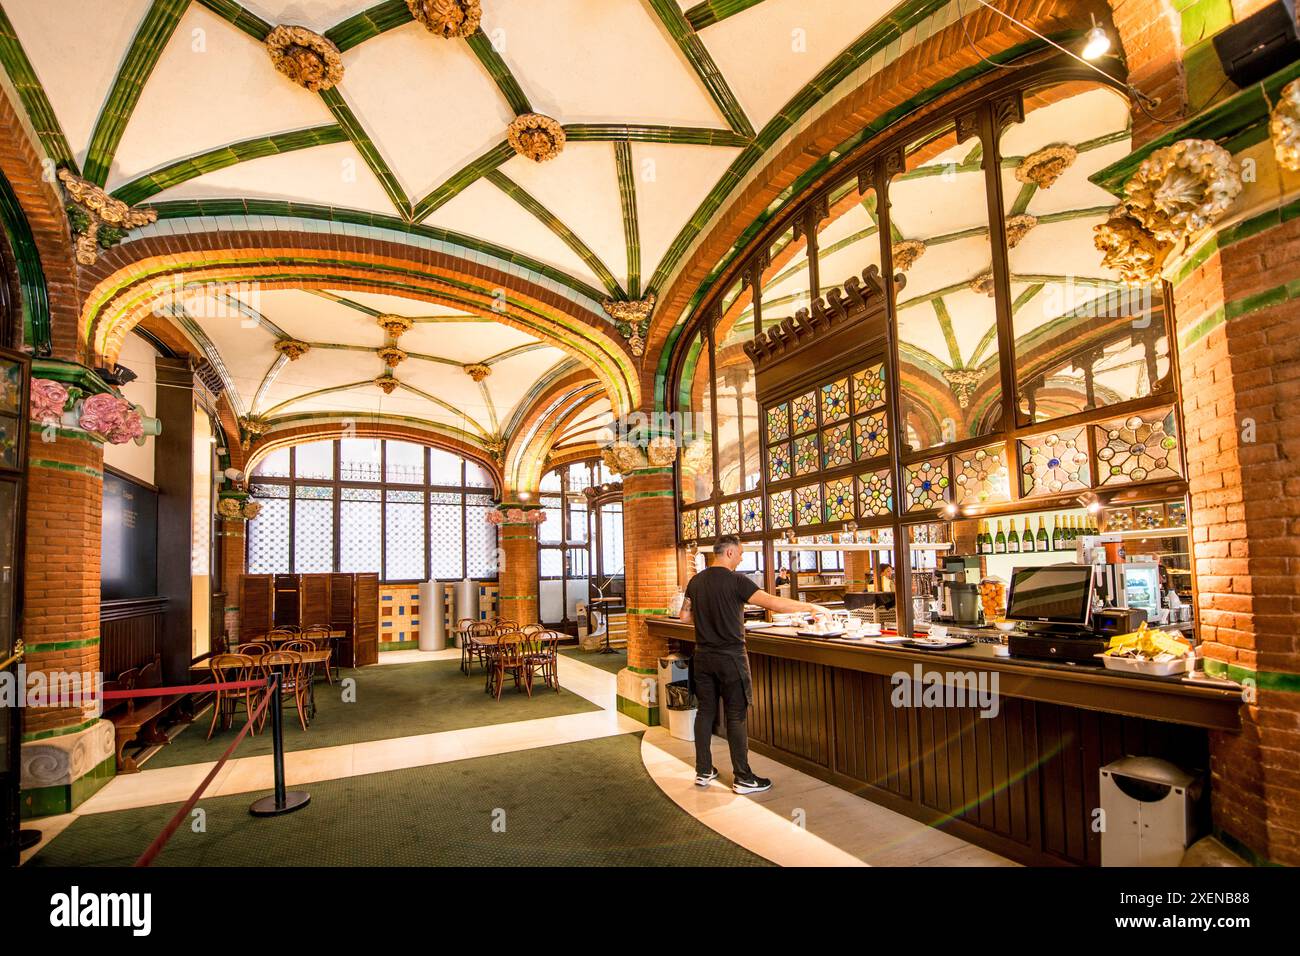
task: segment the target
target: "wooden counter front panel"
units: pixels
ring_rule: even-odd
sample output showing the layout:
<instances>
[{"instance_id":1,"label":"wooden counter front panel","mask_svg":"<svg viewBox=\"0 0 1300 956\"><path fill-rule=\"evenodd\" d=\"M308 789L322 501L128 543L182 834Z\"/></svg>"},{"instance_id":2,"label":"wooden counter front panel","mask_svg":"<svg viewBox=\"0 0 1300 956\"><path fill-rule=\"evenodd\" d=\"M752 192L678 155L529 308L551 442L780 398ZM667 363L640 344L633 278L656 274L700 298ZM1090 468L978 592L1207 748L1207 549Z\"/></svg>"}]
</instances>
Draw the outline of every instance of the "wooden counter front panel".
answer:
<instances>
[{"instance_id":1,"label":"wooden counter front panel","mask_svg":"<svg viewBox=\"0 0 1300 956\"><path fill-rule=\"evenodd\" d=\"M1001 696L996 717L981 717L977 708L894 707L889 677L750 652L754 694L749 730L755 749L910 816L951 830L954 834L1024 862L1100 865L1100 835L1093 830L1093 811L1099 804L1099 767L1126 755L1157 755L1187 768L1204 769L1208 759L1207 734L1201 729Z\"/></svg>"}]
</instances>

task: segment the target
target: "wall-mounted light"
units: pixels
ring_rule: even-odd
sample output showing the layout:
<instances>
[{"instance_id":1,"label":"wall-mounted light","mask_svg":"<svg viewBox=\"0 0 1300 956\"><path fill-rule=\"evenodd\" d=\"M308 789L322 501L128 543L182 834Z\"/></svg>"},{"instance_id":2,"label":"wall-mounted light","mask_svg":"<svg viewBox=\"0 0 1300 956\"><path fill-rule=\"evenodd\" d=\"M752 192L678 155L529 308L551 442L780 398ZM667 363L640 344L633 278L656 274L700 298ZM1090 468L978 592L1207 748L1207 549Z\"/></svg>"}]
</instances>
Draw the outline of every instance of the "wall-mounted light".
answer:
<instances>
[{"instance_id":1,"label":"wall-mounted light","mask_svg":"<svg viewBox=\"0 0 1300 956\"><path fill-rule=\"evenodd\" d=\"M531 498L531 493L526 491L521 491L518 495L519 501L529 501Z\"/></svg>"},{"instance_id":2,"label":"wall-mounted light","mask_svg":"<svg viewBox=\"0 0 1300 956\"><path fill-rule=\"evenodd\" d=\"M1079 495L1076 499L1079 505L1085 509L1090 514L1097 514L1103 509L1104 503L1096 494L1089 492Z\"/></svg>"},{"instance_id":3,"label":"wall-mounted light","mask_svg":"<svg viewBox=\"0 0 1300 956\"><path fill-rule=\"evenodd\" d=\"M1090 61L1099 59L1111 50L1111 40L1109 35L1103 27L1098 24L1093 16L1093 25L1086 35L1081 54L1083 58Z\"/></svg>"}]
</instances>

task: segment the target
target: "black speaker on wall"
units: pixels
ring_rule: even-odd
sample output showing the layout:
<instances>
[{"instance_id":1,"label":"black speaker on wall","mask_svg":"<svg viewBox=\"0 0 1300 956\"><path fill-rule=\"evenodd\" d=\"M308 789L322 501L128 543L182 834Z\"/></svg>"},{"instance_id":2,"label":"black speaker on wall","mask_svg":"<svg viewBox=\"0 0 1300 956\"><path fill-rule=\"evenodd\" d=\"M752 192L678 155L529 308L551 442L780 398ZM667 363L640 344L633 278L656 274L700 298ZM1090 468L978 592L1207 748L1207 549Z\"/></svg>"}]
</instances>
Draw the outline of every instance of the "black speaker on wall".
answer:
<instances>
[{"instance_id":1,"label":"black speaker on wall","mask_svg":"<svg viewBox=\"0 0 1300 956\"><path fill-rule=\"evenodd\" d=\"M1300 58L1300 34L1297 30L1295 0L1278 0L1249 17L1214 36L1212 41L1226 75L1237 87L1244 87L1262 80Z\"/></svg>"}]
</instances>

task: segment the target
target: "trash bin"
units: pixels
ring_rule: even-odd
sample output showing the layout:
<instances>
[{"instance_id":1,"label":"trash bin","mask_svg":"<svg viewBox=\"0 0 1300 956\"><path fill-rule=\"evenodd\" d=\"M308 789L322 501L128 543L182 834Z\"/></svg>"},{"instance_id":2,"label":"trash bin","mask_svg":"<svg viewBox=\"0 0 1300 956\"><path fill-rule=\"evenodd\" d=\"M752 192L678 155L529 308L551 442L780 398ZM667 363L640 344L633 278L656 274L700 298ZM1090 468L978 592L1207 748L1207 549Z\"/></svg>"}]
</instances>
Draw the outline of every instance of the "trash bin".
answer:
<instances>
[{"instance_id":1,"label":"trash bin","mask_svg":"<svg viewBox=\"0 0 1300 956\"><path fill-rule=\"evenodd\" d=\"M420 583L419 589L420 623L419 649L423 651L443 650L447 647L444 614L444 588L441 582L433 580Z\"/></svg>"},{"instance_id":2,"label":"trash bin","mask_svg":"<svg viewBox=\"0 0 1300 956\"><path fill-rule=\"evenodd\" d=\"M697 710L695 698L690 694L689 680L681 680L666 684L665 707L663 712L667 714L669 731L672 736L681 740L694 741L694 722Z\"/></svg>"},{"instance_id":3,"label":"trash bin","mask_svg":"<svg viewBox=\"0 0 1300 956\"><path fill-rule=\"evenodd\" d=\"M670 683L690 680L690 655L673 653L658 659L657 688L656 702L661 709L666 708L667 696L666 688ZM661 723L666 723L666 718L661 714Z\"/></svg>"},{"instance_id":4,"label":"trash bin","mask_svg":"<svg viewBox=\"0 0 1300 956\"><path fill-rule=\"evenodd\" d=\"M1186 849L1196 837L1195 812L1201 789L1200 780L1167 761L1149 757L1125 757L1100 768L1100 802L1105 824L1101 839L1101 861L1103 866L1179 866Z\"/></svg>"}]
</instances>

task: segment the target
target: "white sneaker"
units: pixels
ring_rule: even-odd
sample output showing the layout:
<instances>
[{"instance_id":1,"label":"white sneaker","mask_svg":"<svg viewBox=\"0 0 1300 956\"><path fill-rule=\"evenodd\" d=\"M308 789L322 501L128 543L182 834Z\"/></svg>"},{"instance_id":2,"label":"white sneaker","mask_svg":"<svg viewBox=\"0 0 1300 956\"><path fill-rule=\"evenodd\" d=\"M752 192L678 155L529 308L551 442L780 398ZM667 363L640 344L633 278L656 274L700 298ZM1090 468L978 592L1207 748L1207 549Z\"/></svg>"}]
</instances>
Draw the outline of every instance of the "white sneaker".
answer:
<instances>
[{"instance_id":1,"label":"white sneaker","mask_svg":"<svg viewBox=\"0 0 1300 956\"><path fill-rule=\"evenodd\" d=\"M695 779L695 786L703 788L708 787L710 783L718 778L719 774L717 768L711 768L709 772L703 774L697 773Z\"/></svg>"}]
</instances>

